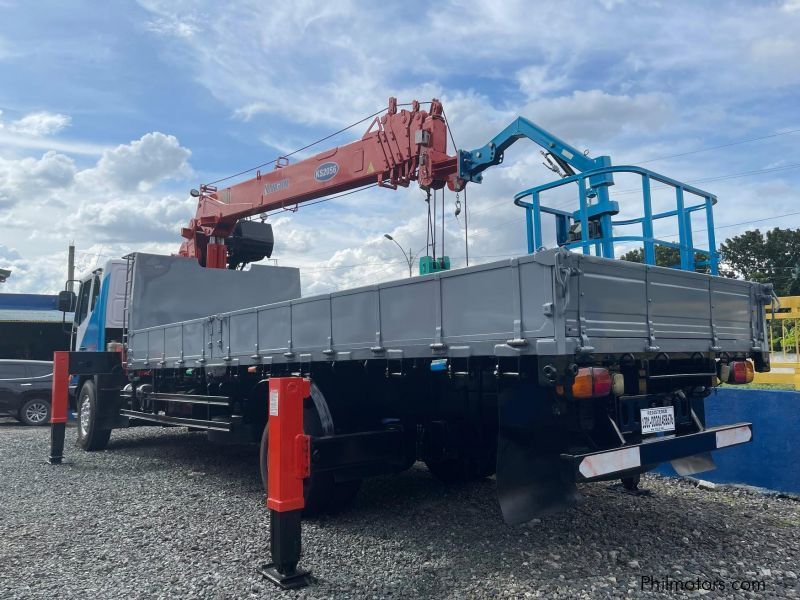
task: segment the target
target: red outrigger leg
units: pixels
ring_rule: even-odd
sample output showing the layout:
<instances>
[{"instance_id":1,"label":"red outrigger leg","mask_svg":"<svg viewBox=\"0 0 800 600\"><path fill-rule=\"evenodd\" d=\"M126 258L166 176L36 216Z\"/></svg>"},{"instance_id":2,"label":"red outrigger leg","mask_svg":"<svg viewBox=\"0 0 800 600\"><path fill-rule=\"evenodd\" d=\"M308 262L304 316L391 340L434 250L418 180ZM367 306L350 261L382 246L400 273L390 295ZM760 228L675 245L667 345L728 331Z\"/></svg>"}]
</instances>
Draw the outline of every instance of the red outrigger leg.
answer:
<instances>
[{"instance_id":1,"label":"red outrigger leg","mask_svg":"<svg viewBox=\"0 0 800 600\"><path fill-rule=\"evenodd\" d=\"M310 572L297 569L301 551L301 512L304 507L303 480L310 476L310 437L303 433L303 402L310 394L310 381L301 377L274 377L269 380L268 417L269 428L268 447L268 488L267 507L270 511L270 546L272 562L260 567L259 573L285 590L307 586L312 580Z\"/></svg>"},{"instance_id":2,"label":"red outrigger leg","mask_svg":"<svg viewBox=\"0 0 800 600\"><path fill-rule=\"evenodd\" d=\"M53 359L53 376L51 408L51 439L49 464L61 464L63 459L63 453L68 404L69 366L69 351L55 351Z\"/></svg>"}]
</instances>

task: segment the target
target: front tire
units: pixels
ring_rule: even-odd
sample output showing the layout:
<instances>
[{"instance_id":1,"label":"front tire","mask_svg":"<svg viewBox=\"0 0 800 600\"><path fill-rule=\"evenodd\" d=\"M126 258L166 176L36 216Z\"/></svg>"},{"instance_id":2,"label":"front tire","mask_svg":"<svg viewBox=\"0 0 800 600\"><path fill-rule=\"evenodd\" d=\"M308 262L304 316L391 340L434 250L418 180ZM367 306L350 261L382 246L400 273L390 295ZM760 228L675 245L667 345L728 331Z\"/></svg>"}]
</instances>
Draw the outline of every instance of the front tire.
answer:
<instances>
[{"instance_id":1,"label":"front tire","mask_svg":"<svg viewBox=\"0 0 800 600\"><path fill-rule=\"evenodd\" d=\"M49 423L51 415L51 404L45 400L38 398L34 398L26 401L20 409L18 417L19 421L26 425L33 426L42 426Z\"/></svg>"},{"instance_id":2,"label":"front tire","mask_svg":"<svg viewBox=\"0 0 800 600\"><path fill-rule=\"evenodd\" d=\"M94 451L106 449L112 429L105 429L100 427L96 389L93 381L86 381L81 388L77 401L78 415L78 434L77 445L87 451Z\"/></svg>"}]
</instances>

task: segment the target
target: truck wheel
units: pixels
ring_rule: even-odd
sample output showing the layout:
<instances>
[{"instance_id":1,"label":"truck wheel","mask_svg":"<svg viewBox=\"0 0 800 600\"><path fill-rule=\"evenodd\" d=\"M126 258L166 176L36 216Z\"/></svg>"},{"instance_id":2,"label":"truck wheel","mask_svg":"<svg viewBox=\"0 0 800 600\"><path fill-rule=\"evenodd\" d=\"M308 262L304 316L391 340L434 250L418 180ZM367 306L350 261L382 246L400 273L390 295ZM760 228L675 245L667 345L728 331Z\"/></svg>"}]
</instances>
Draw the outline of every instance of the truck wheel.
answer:
<instances>
[{"instance_id":1,"label":"truck wheel","mask_svg":"<svg viewBox=\"0 0 800 600\"><path fill-rule=\"evenodd\" d=\"M112 429L102 429L98 426L99 418L96 389L93 381L86 381L83 385L77 398L78 418L78 432L77 445L87 451L103 450L107 446Z\"/></svg>"},{"instance_id":2,"label":"truck wheel","mask_svg":"<svg viewBox=\"0 0 800 600\"><path fill-rule=\"evenodd\" d=\"M50 419L51 409L50 403L44 399L34 398L26 401L20 409L18 417L19 421L26 425L33 426L40 426L48 424Z\"/></svg>"},{"instance_id":3,"label":"truck wheel","mask_svg":"<svg viewBox=\"0 0 800 600\"><path fill-rule=\"evenodd\" d=\"M361 485L361 480L342 482L335 482L331 473L313 475L304 480L304 496L305 506L303 510L303 516L312 516L323 513L333 513L341 510L354 499ZM318 436L322 434L322 428L318 414L313 405L304 407L304 431L307 435ZM267 454L269 435L269 423L267 422L262 435L260 450L260 472L265 491L268 493L268 465Z\"/></svg>"}]
</instances>

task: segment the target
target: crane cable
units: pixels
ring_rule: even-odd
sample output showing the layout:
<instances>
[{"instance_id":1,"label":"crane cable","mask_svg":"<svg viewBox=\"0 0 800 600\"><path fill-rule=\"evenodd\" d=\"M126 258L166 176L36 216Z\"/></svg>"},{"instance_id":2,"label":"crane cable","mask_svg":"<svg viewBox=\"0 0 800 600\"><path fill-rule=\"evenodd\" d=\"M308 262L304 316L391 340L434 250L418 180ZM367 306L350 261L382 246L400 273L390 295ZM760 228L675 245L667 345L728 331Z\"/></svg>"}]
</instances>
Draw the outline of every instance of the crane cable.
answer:
<instances>
[{"instance_id":1,"label":"crane cable","mask_svg":"<svg viewBox=\"0 0 800 600\"><path fill-rule=\"evenodd\" d=\"M465 244L465 252L466 266L469 266L469 246L468 237L469 233L468 226L468 213L466 184L463 189L464 195L464 204L463 204L465 228L464 236ZM446 128L453 146L456 157L458 160L459 151L452 132L452 131L443 106L442 109L442 115L445 122ZM442 226L443 246L444 244L444 191L443 189L442 218ZM456 193L456 203L458 203L459 197L458 193Z\"/></svg>"}]
</instances>

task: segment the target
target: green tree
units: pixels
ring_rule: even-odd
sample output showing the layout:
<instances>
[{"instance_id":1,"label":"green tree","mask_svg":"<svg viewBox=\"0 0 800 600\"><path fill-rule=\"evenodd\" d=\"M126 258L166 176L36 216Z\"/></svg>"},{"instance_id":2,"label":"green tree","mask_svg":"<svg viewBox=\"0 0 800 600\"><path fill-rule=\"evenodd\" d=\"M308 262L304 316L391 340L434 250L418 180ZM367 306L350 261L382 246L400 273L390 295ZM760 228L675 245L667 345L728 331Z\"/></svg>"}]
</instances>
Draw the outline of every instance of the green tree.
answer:
<instances>
[{"instance_id":1,"label":"green tree","mask_svg":"<svg viewBox=\"0 0 800 600\"><path fill-rule=\"evenodd\" d=\"M666 267L676 268L680 266L680 253L678 249L669 246L655 245L655 251L656 265ZM644 263L644 248L636 248L622 255L621 259L626 261ZM695 259L696 263L705 261L705 256L696 253ZM708 266L700 266L696 269L700 272L708 272Z\"/></svg>"},{"instance_id":2,"label":"green tree","mask_svg":"<svg viewBox=\"0 0 800 600\"><path fill-rule=\"evenodd\" d=\"M775 228L763 234L756 229L728 239L720 245L720 274L727 277L737 278L766 283L772 282L778 296L800 295L800 229L785 229Z\"/></svg>"}]
</instances>

